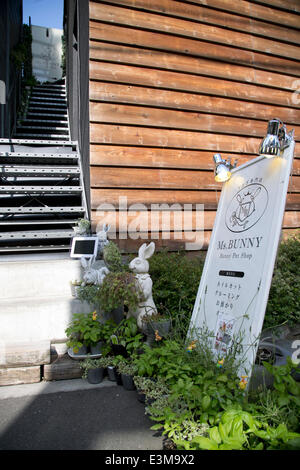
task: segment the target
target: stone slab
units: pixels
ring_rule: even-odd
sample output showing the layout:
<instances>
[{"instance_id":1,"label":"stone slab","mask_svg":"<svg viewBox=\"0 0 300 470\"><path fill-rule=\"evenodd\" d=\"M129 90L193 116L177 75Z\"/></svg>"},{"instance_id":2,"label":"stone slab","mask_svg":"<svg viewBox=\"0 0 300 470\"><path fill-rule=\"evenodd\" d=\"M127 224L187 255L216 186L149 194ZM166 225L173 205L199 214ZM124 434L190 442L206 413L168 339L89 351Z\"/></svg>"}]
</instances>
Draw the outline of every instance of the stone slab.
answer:
<instances>
[{"instance_id":1,"label":"stone slab","mask_svg":"<svg viewBox=\"0 0 300 470\"><path fill-rule=\"evenodd\" d=\"M40 382L41 378L41 366L33 366L31 367L22 367L6 368L0 369L0 386L11 385L24 384L28 384Z\"/></svg>"},{"instance_id":2,"label":"stone slab","mask_svg":"<svg viewBox=\"0 0 300 470\"><path fill-rule=\"evenodd\" d=\"M49 364L50 362L50 341L46 340L35 342L16 342L2 343L0 358L0 368L22 367L38 365Z\"/></svg>"}]
</instances>

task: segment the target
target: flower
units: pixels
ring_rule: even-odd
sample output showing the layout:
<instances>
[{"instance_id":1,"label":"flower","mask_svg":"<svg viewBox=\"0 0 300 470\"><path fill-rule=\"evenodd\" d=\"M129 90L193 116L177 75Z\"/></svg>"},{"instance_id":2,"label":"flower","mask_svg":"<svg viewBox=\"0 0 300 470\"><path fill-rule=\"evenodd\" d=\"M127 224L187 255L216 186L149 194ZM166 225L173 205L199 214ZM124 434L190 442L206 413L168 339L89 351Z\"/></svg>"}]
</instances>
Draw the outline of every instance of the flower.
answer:
<instances>
[{"instance_id":1,"label":"flower","mask_svg":"<svg viewBox=\"0 0 300 470\"><path fill-rule=\"evenodd\" d=\"M92 315L92 319L95 320L97 319L97 313L95 310Z\"/></svg>"},{"instance_id":2,"label":"flower","mask_svg":"<svg viewBox=\"0 0 300 470\"><path fill-rule=\"evenodd\" d=\"M219 360L217 364L218 369L219 368L223 368L222 367L224 364L224 357L223 359Z\"/></svg>"},{"instance_id":3,"label":"flower","mask_svg":"<svg viewBox=\"0 0 300 470\"><path fill-rule=\"evenodd\" d=\"M155 330L155 341L159 341L163 338L158 334L158 330Z\"/></svg>"},{"instance_id":4,"label":"flower","mask_svg":"<svg viewBox=\"0 0 300 470\"><path fill-rule=\"evenodd\" d=\"M239 384L240 389L243 390L246 388L248 381L246 379L249 377L246 375L242 375Z\"/></svg>"},{"instance_id":5,"label":"flower","mask_svg":"<svg viewBox=\"0 0 300 470\"><path fill-rule=\"evenodd\" d=\"M192 350L196 348L196 340L193 340L189 345L187 348L187 351L191 352Z\"/></svg>"}]
</instances>

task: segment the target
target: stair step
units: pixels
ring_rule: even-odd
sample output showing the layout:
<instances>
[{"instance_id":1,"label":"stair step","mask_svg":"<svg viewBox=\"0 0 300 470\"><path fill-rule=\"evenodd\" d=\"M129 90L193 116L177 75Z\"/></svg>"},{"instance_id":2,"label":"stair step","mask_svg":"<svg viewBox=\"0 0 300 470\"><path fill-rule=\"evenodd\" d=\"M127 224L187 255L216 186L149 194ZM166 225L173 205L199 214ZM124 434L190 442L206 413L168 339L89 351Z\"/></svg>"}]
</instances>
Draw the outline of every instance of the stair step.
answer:
<instances>
[{"instance_id":1,"label":"stair step","mask_svg":"<svg viewBox=\"0 0 300 470\"><path fill-rule=\"evenodd\" d=\"M58 89L65 89L65 85L47 84L49 85L36 85L32 87L32 90L45 89L49 90Z\"/></svg>"},{"instance_id":2,"label":"stair step","mask_svg":"<svg viewBox=\"0 0 300 470\"><path fill-rule=\"evenodd\" d=\"M61 100L62 101L57 103L56 102L54 103L49 100L39 99L40 98L36 98L29 101L29 107L36 105L40 106L41 105L50 106L54 106L65 109L67 108L66 100ZM57 101L61 101L59 100L57 100Z\"/></svg>"},{"instance_id":3,"label":"stair step","mask_svg":"<svg viewBox=\"0 0 300 470\"><path fill-rule=\"evenodd\" d=\"M51 97L52 96L56 96L66 98L66 90L64 89L42 90L44 89L35 89L31 91L31 95L29 96L47 96Z\"/></svg>"},{"instance_id":4,"label":"stair step","mask_svg":"<svg viewBox=\"0 0 300 470\"><path fill-rule=\"evenodd\" d=\"M32 111L33 112L28 112L27 115L26 120L30 120L37 119L37 118L44 121L45 120L46 122L49 118L49 116L52 120L54 119L59 121L68 123L67 114L54 114L40 113ZM32 116L32 118L31 118L28 116Z\"/></svg>"},{"instance_id":5,"label":"stair step","mask_svg":"<svg viewBox=\"0 0 300 470\"><path fill-rule=\"evenodd\" d=\"M72 175L77 176L81 173L78 167L70 167L66 168L54 167L33 167L25 166L27 167L7 166L3 166L0 170L0 175L5 176L14 176L18 175L25 176L30 175L30 176L34 175L53 176L62 176L60 175L67 176Z\"/></svg>"},{"instance_id":6,"label":"stair step","mask_svg":"<svg viewBox=\"0 0 300 470\"><path fill-rule=\"evenodd\" d=\"M68 224L73 226L77 223L78 219L50 219L52 220L46 219L34 219L30 220L26 219L27 220L21 219L22 220L16 219L12 219L11 218L4 220L0 220L0 226L5 227L5 226L28 225L64 225Z\"/></svg>"},{"instance_id":7,"label":"stair step","mask_svg":"<svg viewBox=\"0 0 300 470\"><path fill-rule=\"evenodd\" d=\"M19 133L30 132L37 133L41 132L42 133L48 133L48 132L52 134L59 133L66 135L70 135L69 134L68 128L64 127L60 127L32 126L29 125L27 126L20 125L22 126L18 126L16 130L17 134L15 135L19 135Z\"/></svg>"},{"instance_id":8,"label":"stair step","mask_svg":"<svg viewBox=\"0 0 300 470\"><path fill-rule=\"evenodd\" d=\"M54 153L56 154L48 153L39 153L5 152L0 152L0 161L3 161L3 159L21 159L36 160L34 159L45 160L49 159L52 160L78 160L78 154L66 154Z\"/></svg>"},{"instance_id":9,"label":"stair step","mask_svg":"<svg viewBox=\"0 0 300 470\"><path fill-rule=\"evenodd\" d=\"M47 140L52 139L53 139L55 143L61 143L57 140L60 139L65 139L66 137L66 135L62 134L63 135L57 134L43 134L25 133L21 133L17 135L17 137L21 137L26 140L30 141L31 140L36 140L39 138L43 138L45 139L41 140L41 143L45 144Z\"/></svg>"},{"instance_id":10,"label":"stair step","mask_svg":"<svg viewBox=\"0 0 300 470\"><path fill-rule=\"evenodd\" d=\"M74 231L71 229L67 230L61 229L63 230L32 231L4 232L0 233L0 241L5 240L12 240L33 239L47 239L70 238L74 235Z\"/></svg>"},{"instance_id":11,"label":"stair step","mask_svg":"<svg viewBox=\"0 0 300 470\"><path fill-rule=\"evenodd\" d=\"M38 245L32 246L27 244L23 246L0 246L0 253L21 253L28 252L55 251L53 252L62 251L69 251L70 247L69 244L56 245L52 244L42 245Z\"/></svg>"},{"instance_id":12,"label":"stair step","mask_svg":"<svg viewBox=\"0 0 300 470\"><path fill-rule=\"evenodd\" d=\"M81 194L82 190L82 186L43 186L39 185L33 186L27 186L0 186L0 194L15 194L20 195L29 193L32 194L65 194L63 195L72 194ZM0 211L2 211L2 207Z\"/></svg>"},{"instance_id":13,"label":"stair step","mask_svg":"<svg viewBox=\"0 0 300 470\"><path fill-rule=\"evenodd\" d=\"M36 106L32 107L29 105L28 109L27 114L32 114L36 112L37 111L41 111L47 115L54 113L61 113L58 115L62 116L66 116L67 118L67 112L66 108L52 108L42 107Z\"/></svg>"},{"instance_id":14,"label":"stair step","mask_svg":"<svg viewBox=\"0 0 300 470\"><path fill-rule=\"evenodd\" d=\"M0 145L3 144L10 145L15 144L22 145L26 145L30 144L35 145L49 145L70 146L77 146L78 142L76 141L67 140L63 141L48 141L37 139L25 139L14 138L10 139L0 139Z\"/></svg>"},{"instance_id":15,"label":"stair step","mask_svg":"<svg viewBox=\"0 0 300 470\"><path fill-rule=\"evenodd\" d=\"M21 121L22 125L17 127L19 128L31 126L31 128L38 129L38 128L43 129L57 129L61 128L66 129L66 126L68 126L68 122L60 119L51 119L53 120L46 119L44 120L32 118L28 118L28 115L27 118ZM53 124L53 126L45 127L40 125L42 124ZM28 126L27 125L28 122Z\"/></svg>"},{"instance_id":16,"label":"stair step","mask_svg":"<svg viewBox=\"0 0 300 470\"><path fill-rule=\"evenodd\" d=\"M84 211L84 208L81 206L74 206L66 207L62 206L56 207L40 206L36 207L25 206L21 207L1 207L0 212L3 214L28 214L51 213L80 213Z\"/></svg>"}]
</instances>

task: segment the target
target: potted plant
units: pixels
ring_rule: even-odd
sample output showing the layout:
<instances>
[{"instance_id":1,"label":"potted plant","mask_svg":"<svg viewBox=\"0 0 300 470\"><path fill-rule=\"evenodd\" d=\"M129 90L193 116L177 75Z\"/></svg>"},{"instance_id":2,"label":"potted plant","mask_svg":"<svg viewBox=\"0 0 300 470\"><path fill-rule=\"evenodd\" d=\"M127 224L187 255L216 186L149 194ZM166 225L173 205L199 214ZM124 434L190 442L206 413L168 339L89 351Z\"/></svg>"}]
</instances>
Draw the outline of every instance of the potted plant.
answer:
<instances>
[{"instance_id":1,"label":"potted plant","mask_svg":"<svg viewBox=\"0 0 300 470\"><path fill-rule=\"evenodd\" d=\"M127 267L122 261L122 257L118 247L114 242L110 241L104 246L103 251L103 259L106 265L110 272L121 272L127 269Z\"/></svg>"},{"instance_id":2,"label":"potted plant","mask_svg":"<svg viewBox=\"0 0 300 470\"><path fill-rule=\"evenodd\" d=\"M106 275L98 291L95 296L95 300L100 306L103 311L109 313L121 307L119 306L125 307L129 310L135 311L139 302L139 293L135 281L134 274L124 271L120 271L118 272L111 272Z\"/></svg>"},{"instance_id":3,"label":"potted plant","mask_svg":"<svg viewBox=\"0 0 300 470\"><path fill-rule=\"evenodd\" d=\"M78 313L73 315L73 320L66 329L65 332L67 336L68 340L67 342L67 346L72 349L74 355L83 355L87 354L88 350L87 344L84 339L84 326L86 321L85 314Z\"/></svg>"},{"instance_id":4,"label":"potted plant","mask_svg":"<svg viewBox=\"0 0 300 470\"><path fill-rule=\"evenodd\" d=\"M88 234L90 227L90 222L88 219L82 218L76 222L76 226L73 227L75 237L76 236L83 236Z\"/></svg>"},{"instance_id":5,"label":"potted plant","mask_svg":"<svg viewBox=\"0 0 300 470\"><path fill-rule=\"evenodd\" d=\"M160 377L158 377L155 379L149 377L139 376L134 376L134 383L136 387L138 394L138 400L144 403L146 400L148 405L156 400L169 394L169 389L164 379Z\"/></svg>"},{"instance_id":6,"label":"potted plant","mask_svg":"<svg viewBox=\"0 0 300 470\"><path fill-rule=\"evenodd\" d=\"M78 280L74 280L72 281L71 282L71 293L73 297L78 298L78 293L80 286L81 288L82 282L83 281Z\"/></svg>"},{"instance_id":7,"label":"potted plant","mask_svg":"<svg viewBox=\"0 0 300 470\"><path fill-rule=\"evenodd\" d=\"M132 362L124 361L120 361L117 366L118 371L121 375L122 382L125 389L128 390L135 390L135 386L133 378L137 371L137 369L134 363Z\"/></svg>"},{"instance_id":8,"label":"potted plant","mask_svg":"<svg viewBox=\"0 0 300 470\"><path fill-rule=\"evenodd\" d=\"M158 341L163 338L167 337L171 329L172 323L171 318L167 315L156 312L150 314L144 315L142 320L147 337L147 343L152 345L154 341Z\"/></svg>"},{"instance_id":9,"label":"potted plant","mask_svg":"<svg viewBox=\"0 0 300 470\"><path fill-rule=\"evenodd\" d=\"M126 358L130 355L134 355L143 344L143 335L138 331L137 323L135 318L131 317L132 318L125 319L118 325L111 336L111 344L112 350L115 355L121 355Z\"/></svg>"},{"instance_id":10,"label":"potted plant","mask_svg":"<svg viewBox=\"0 0 300 470\"><path fill-rule=\"evenodd\" d=\"M105 362L105 358L96 359L86 358L85 360L81 361L80 362L80 366L83 370L83 373L82 378L86 379L89 383L94 384L100 383L103 381L106 367Z\"/></svg>"},{"instance_id":11,"label":"potted plant","mask_svg":"<svg viewBox=\"0 0 300 470\"><path fill-rule=\"evenodd\" d=\"M68 338L67 346L73 349L73 354L87 354L90 349L92 354L101 354L103 347L108 340L115 325L112 325L111 322L100 323L98 316L96 311L87 314L81 313L76 313L73 315L73 319L71 323L65 331Z\"/></svg>"}]
</instances>

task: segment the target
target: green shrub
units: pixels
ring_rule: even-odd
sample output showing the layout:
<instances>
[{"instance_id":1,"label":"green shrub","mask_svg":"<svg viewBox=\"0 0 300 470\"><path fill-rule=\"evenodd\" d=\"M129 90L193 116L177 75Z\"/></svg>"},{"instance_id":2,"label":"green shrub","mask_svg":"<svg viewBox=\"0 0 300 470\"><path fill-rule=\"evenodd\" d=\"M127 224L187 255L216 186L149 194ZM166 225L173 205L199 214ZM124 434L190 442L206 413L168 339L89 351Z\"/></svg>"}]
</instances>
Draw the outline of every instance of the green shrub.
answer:
<instances>
[{"instance_id":1,"label":"green shrub","mask_svg":"<svg viewBox=\"0 0 300 470\"><path fill-rule=\"evenodd\" d=\"M278 253L271 286L269 296L264 323L264 328L273 327L285 323L292 325L300 323L300 237L300 233L294 237L282 242L279 247Z\"/></svg>"},{"instance_id":2,"label":"green shrub","mask_svg":"<svg viewBox=\"0 0 300 470\"><path fill-rule=\"evenodd\" d=\"M174 320L180 311L186 329L188 328L191 315L196 297L203 268L203 258L189 258L185 253L170 253L163 251L154 254L149 261L150 268L149 270L153 283L153 299L159 311L166 309Z\"/></svg>"}]
</instances>

